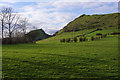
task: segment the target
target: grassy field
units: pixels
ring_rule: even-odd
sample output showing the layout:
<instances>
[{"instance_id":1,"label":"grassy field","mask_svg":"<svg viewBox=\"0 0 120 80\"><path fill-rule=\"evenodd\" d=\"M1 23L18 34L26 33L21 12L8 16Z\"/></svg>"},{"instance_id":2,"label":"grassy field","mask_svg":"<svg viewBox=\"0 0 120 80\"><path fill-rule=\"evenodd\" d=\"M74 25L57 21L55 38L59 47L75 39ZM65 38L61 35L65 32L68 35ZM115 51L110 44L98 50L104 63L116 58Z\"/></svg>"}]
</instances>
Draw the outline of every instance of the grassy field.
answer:
<instances>
[{"instance_id":1,"label":"grassy field","mask_svg":"<svg viewBox=\"0 0 120 80\"><path fill-rule=\"evenodd\" d=\"M95 15L82 15L78 17L72 21L67 24L64 28L60 30L57 34L60 34L66 32L76 31L77 29L77 31L82 30L92 29L99 28L106 30L107 29L113 28L117 28L118 24L119 24L118 19L120 18L119 14L120 15L119 13L114 13L110 14L98 15L93 14Z\"/></svg>"},{"instance_id":2,"label":"grassy field","mask_svg":"<svg viewBox=\"0 0 120 80\"><path fill-rule=\"evenodd\" d=\"M111 29L101 30L101 31L100 30L99 31L92 32L93 31L97 29L86 29L87 30L77 31L77 32L65 32L61 34L60 35L54 36L50 38L44 39L44 40L42 40L42 42L52 42L52 41L54 42L64 38L73 38L80 35L87 34L85 35L86 37L96 36L97 33L108 34L108 33L113 33L113 32L120 32L120 29L110 28ZM91 31L92 33L90 33ZM39 41L37 43L39 43ZM40 42L41 42L41 41Z\"/></svg>"},{"instance_id":3,"label":"grassy field","mask_svg":"<svg viewBox=\"0 0 120 80\"><path fill-rule=\"evenodd\" d=\"M3 65L2 63L3 71L3 76L4 74L7 79L7 77L10 78L117 78L118 76L118 37L117 35L111 36L113 35L110 35L105 38L99 40L93 41L84 42L70 43L60 43L59 40L51 41L43 41L39 42L36 44L27 44L7 45L3 45L3 51L2 55Z\"/></svg>"}]
</instances>

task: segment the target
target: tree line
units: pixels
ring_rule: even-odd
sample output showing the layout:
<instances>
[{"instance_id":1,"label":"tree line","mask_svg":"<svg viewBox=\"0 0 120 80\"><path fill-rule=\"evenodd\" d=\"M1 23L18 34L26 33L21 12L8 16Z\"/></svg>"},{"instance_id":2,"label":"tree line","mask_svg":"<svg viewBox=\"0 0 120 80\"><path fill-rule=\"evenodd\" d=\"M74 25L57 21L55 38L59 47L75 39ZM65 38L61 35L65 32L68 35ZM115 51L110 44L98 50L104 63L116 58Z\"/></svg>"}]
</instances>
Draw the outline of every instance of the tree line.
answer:
<instances>
[{"instance_id":1,"label":"tree line","mask_svg":"<svg viewBox=\"0 0 120 80\"><path fill-rule=\"evenodd\" d=\"M1 35L2 43L5 44L21 43L26 43L31 42L30 39L29 40L26 36L26 34L28 27L27 27L29 24L28 19L19 14L20 13L15 12L15 10L13 8L9 7L2 7L0 10L0 21Z\"/></svg>"}]
</instances>

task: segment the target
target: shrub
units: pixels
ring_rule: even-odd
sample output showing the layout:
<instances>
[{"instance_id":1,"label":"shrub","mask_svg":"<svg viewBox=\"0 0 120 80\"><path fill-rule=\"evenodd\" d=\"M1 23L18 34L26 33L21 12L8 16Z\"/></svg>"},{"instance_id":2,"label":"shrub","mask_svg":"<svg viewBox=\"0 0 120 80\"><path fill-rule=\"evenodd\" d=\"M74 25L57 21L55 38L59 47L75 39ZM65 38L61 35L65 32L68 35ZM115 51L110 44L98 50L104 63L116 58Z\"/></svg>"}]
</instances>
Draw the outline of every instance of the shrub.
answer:
<instances>
[{"instance_id":1,"label":"shrub","mask_svg":"<svg viewBox=\"0 0 120 80\"><path fill-rule=\"evenodd\" d=\"M70 40L70 42L73 42L73 40Z\"/></svg>"},{"instance_id":2,"label":"shrub","mask_svg":"<svg viewBox=\"0 0 120 80\"><path fill-rule=\"evenodd\" d=\"M102 33L98 33L95 35L102 35Z\"/></svg>"},{"instance_id":3,"label":"shrub","mask_svg":"<svg viewBox=\"0 0 120 80\"><path fill-rule=\"evenodd\" d=\"M77 37L74 37L73 41L74 39L74 42L77 42Z\"/></svg>"},{"instance_id":4,"label":"shrub","mask_svg":"<svg viewBox=\"0 0 120 80\"><path fill-rule=\"evenodd\" d=\"M109 33L112 35L120 35L120 32L112 32L114 33Z\"/></svg>"},{"instance_id":5,"label":"shrub","mask_svg":"<svg viewBox=\"0 0 120 80\"><path fill-rule=\"evenodd\" d=\"M23 43L21 44L26 43L32 43L32 42L29 38L25 37L16 37L12 38L3 38L2 40L2 44L20 44Z\"/></svg>"},{"instance_id":6,"label":"shrub","mask_svg":"<svg viewBox=\"0 0 120 80\"><path fill-rule=\"evenodd\" d=\"M103 35L101 35L101 38L103 38Z\"/></svg>"},{"instance_id":7,"label":"shrub","mask_svg":"<svg viewBox=\"0 0 120 80\"><path fill-rule=\"evenodd\" d=\"M107 34L103 34L105 35L101 35L101 38L103 38L107 37Z\"/></svg>"},{"instance_id":8,"label":"shrub","mask_svg":"<svg viewBox=\"0 0 120 80\"><path fill-rule=\"evenodd\" d=\"M80 37L79 40L81 43L83 41L82 37Z\"/></svg>"},{"instance_id":9,"label":"shrub","mask_svg":"<svg viewBox=\"0 0 120 80\"><path fill-rule=\"evenodd\" d=\"M102 35L105 37L103 38L107 37L107 34Z\"/></svg>"},{"instance_id":10,"label":"shrub","mask_svg":"<svg viewBox=\"0 0 120 80\"><path fill-rule=\"evenodd\" d=\"M86 36L85 38L84 36L83 41L87 41Z\"/></svg>"},{"instance_id":11,"label":"shrub","mask_svg":"<svg viewBox=\"0 0 120 80\"><path fill-rule=\"evenodd\" d=\"M104 29L98 28L95 30L102 30Z\"/></svg>"},{"instance_id":12,"label":"shrub","mask_svg":"<svg viewBox=\"0 0 120 80\"><path fill-rule=\"evenodd\" d=\"M92 41L96 39L92 36L91 39Z\"/></svg>"},{"instance_id":13,"label":"shrub","mask_svg":"<svg viewBox=\"0 0 120 80\"><path fill-rule=\"evenodd\" d=\"M66 39L64 40L69 43L70 42L70 38L68 38Z\"/></svg>"},{"instance_id":14,"label":"shrub","mask_svg":"<svg viewBox=\"0 0 120 80\"><path fill-rule=\"evenodd\" d=\"M101 38L99 37L94 38L97 40Z\"/></svg>"},{"instance_id":15,"label":"shrub","mask_svg":"<svg viewBox=\"0 0 120 80\"><path fill-rule=\"evenodd\" d=\"M65 39L61 39L60 42L65 42Z\"/></svg>"}]
</instances>

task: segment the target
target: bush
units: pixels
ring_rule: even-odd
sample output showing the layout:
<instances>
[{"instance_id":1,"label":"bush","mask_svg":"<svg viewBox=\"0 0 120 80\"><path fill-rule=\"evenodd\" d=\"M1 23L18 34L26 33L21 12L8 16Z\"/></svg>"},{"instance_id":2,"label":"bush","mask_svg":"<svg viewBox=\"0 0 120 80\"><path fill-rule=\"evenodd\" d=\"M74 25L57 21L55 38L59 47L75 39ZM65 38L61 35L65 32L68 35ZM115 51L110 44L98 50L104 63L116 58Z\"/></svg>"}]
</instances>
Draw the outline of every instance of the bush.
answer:
<instances>
[{"instance_id":1,"label":"bush","mask_svg":"<svg viewBox=\"0 0 120 80\"><path fill-rule=\"evenodd\" d=\"M96 39L92 36L91 39L92 41Z\"/></svg>"},{"instance_id":2,"label":"bush","mask_svg":"<svg viewBox=\"0 0 120 80\"><path fill-rule=\"evenodd\" d=\"M98 33L95 35L102 35L102 33Z\"/></svg>"},{"instance_id":3,"label":"bush","mask_svg":"<svg viewBox=\"0 0 120 80\"><path fill-rule=\"evenodd\" d=\"M87 41L86 36L85 38L84 36L83 41Z\"/></svg>"},{"instance_id":4,"label":"bush","mask_svg":"<svg viewBox=\"0 0 120 80\"><path fill-rule=\"evenodd\" d=\"M114 33L109 33L112 35L120 35L120 32L112 32Z\"/></svg>"},{"instance_id":5,"label":"bush","mask_svg":"<svg viewBox=\"0 0 120 80\"><path fill-rule=\"evenodd\" d=\"M102 30L104 29L98 28L95 30Z\"/></svg>"},{"instance_id":6,"label":"bush","mask_svg":"<svg viewBox=\"0 0 120 80\"><path fill-rule=\"evenodd\" d=\"M101 38L103 38L107 37L107 34L103 34L105 35L101 35Z\"/></svg>"},{"instance_id":7,"label":"bush","mask_svg":"<svg viewBox=\"0 0 120 80\"><path fill-rule=\"evenodd\" d=\"M32 43L32 42L29 38L25 37L16 37L12 38L3 38L2 40L2 44L15 44L28 43Z\"/></svg>"},{"instance_id":8,"label":"bush","mask_svg":"<svg viewBox=\"0 0 120 80\"><path fill-rule=\"evenodd\" d=\"M65 42L65 39L61 39L60 42Z\"/></svg>"},{"instance_id":9,"label":"bush","mask_svg":"<svg viewBox=\"0 0 120 80\"><path fill-rule=\"evenodd\" d=\"M107 37L107 34L102 35L105 37L103 38Z\"/></svg>"},{"instance_id":10,"label":"bush","mask_svg":"<svg viewBox=\"0 0 120 80\"><path fill-rule=\"evenodd\" d=\"M77 42L77 37L75 37L73 38L74 42Z\"/></svg>"},{"instance_id":11,"label":"bush","mask_svg":"<svg viewBox=\"0 0 120 80\"><path fill-rule=\"evenodd\" d=\"M70 40L70 42L73 42L75 40Z\"/></svg>"},{"instance_id":12,"label":"bush","mask_svg":"<svg viewBox=\"0 0 120 80\"><path fill-rule=\"evenodd\" d=\"M64 40L69 43L70 42L70 38L68 38L66 39Z\"/></svg>"},{"instance_id":13,"label":"bush","mask_svg":"<svg viewBox=\"0 0 120 80\"><path fill-rule=\"evenodd\" d=\"M97 40L101 38L99 37L94 38Z\"/></svg>"},{"instance_id":14,"label":"bush","mask_svg":"<svg viewBox=\"0 0 120 80\"><path fill-rule=\"evenodd\" d=\"M82 42L83 40L82 36L81 38L80 36L79 41Z\"/></svg>"}]
</instances>

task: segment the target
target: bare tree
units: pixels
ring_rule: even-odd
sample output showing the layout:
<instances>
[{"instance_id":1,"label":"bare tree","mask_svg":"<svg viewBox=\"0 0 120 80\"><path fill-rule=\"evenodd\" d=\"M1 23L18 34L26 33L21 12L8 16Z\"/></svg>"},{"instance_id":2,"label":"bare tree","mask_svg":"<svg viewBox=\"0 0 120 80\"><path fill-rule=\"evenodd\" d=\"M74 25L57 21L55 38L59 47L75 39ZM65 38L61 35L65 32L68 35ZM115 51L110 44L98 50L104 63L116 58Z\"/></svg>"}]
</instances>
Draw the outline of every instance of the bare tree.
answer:
<instances>
[{"instance_id":1,"label":"bare tree","mask_svg":"<svg viewBox=\"0 0 120 80\"><path fill-rule=\"evenodd\" d=\"M17 14L17 12L16 14L12 8L6 8L7 10L6 9L7 17L6 19L7 23L6 22L7 26L4 28L8 30L8 35L11 40L12 36L12 35L15 30L19 28L18 26L18 22L20 19L20 15Z\"/></svg>"},{"instance_id":2,"label":"bare tree","mask_svg":"<svg viewBox=\"0 0 120 80\"><path fill-rule=\"evenodd\" d=\"M28 24L29 26L28 19L26 18L24 18L20 20L19 23L20 24L18 24L22 31L23 35L24 36L25 36L27 28Z\"/></svg>"},{"instance_id":3,"label":"bare tree","mask_svg":"<svg viewBox=\"0 0 120 80\"><path fill-rule=\"evenodd\" d=\"M25 35L27 32L27 26L31 24L28 23L28 19L26 18L21 18L21 17L18 13L14 12L14 10L12 8L8 7L4 8L2 8L0 14L1 25L2 31L2 39L5 39L3 41L6 43L6 41L9 41L7 43L11 43L10 44L13 42L14 43L19 43L20 40L20 43L24 43L25 40L26 42L27 37ZM19 40L18 42L16 41Z\"/></svg>"},{"instance_id":4,"label":"bare tree","mask_svg":"<svg viewBox=\"0 0 120 80\"><path fill-rule=\"evenodd\" d=\"M0 24L1 22L2 34L2 40L4 37L4 30L6 22L7 14L7 8L2 7L0 10L0 22L1 20Z\"/></svg>"}]
</instances>

